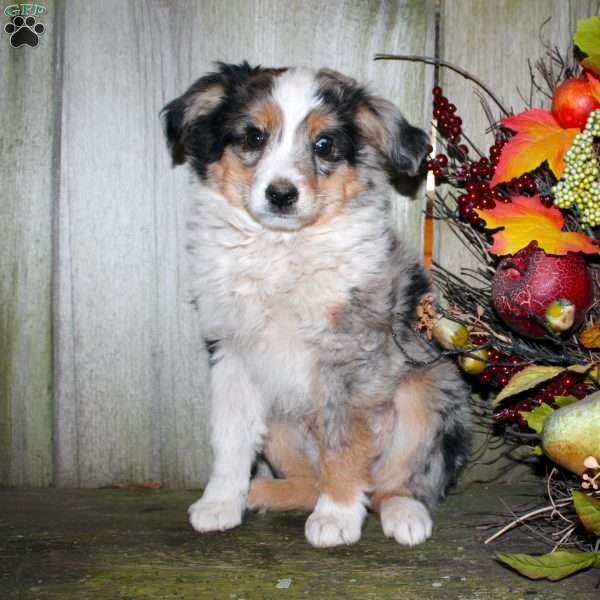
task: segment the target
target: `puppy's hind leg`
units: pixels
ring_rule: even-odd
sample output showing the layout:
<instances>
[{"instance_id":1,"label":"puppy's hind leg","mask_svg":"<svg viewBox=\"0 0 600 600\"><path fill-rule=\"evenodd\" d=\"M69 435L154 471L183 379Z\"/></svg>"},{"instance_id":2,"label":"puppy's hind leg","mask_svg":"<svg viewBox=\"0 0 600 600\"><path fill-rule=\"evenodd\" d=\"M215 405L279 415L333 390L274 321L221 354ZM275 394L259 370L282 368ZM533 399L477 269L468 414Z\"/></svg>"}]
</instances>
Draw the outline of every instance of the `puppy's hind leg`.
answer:
<instances>
[{"instance_id":1,"label":"puppy's hind leg","mask_svg":"<svg viewBox=\"0 0 600 600\"><path fill-rule=\"evenodd\" d=\"M432 522L429 512L445 494L448 486L454 479L466 459L469 442L469 420L468 397L464 384L455 368L448 363L441 363L433 367L414 371L404 378L397 389L393 402L393 410L388 416L393 420L391 431L383 435L381 453L372 470L375 491L372 501L373 509L379 512L384 533L402 544L413 545L421 543L430 537L432 532Z\"/></svg>"},{"instance_id":2,"label":"puppy's hind leg","mask_svg":"<svg viewBox=\"0 0 600 600\"><path fill-rule=\"evenodd\" d=\"M268 424L268 431L264 442L263 453L277 476L282 479L257 478L251 481L247 505L250 510L267 509L279 511L294 510L312 511L318 498L318 442L311 428L303 420L288 418L272 418Z\"/></svg>"}]
</instances>

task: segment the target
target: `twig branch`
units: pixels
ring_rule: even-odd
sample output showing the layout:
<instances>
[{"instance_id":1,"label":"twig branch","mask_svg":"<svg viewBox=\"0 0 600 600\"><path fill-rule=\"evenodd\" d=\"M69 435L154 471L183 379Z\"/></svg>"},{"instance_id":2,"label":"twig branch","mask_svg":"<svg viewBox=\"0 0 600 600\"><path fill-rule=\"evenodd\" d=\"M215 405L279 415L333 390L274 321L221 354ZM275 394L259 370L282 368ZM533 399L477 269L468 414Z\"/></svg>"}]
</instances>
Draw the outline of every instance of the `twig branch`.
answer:
<instances>
[{"instance_id":1,"label":"twig branch","mask_svg":"<svg viewBox=\"0 0 600 600\"><path fill-rule=\"evenodd\" d=\"M449 62L438 58L418 55L405 55L383 54L379 53L375 55L374 60L401 60L417 62L423 62L423 63L446 67L473 82L485 91L505 115L511 114L503 105L494 93L477 77L465 70Z\"/></svg>"},{"instance_id":2,"label":"twig branch","mask_svg":"<svg viewBox=\"0 0 600 600\"><path fill-rule=\"evenodd\" d=\"M572 500L564 500L529 512L522 516L515 519L484 541L484 545L490 543L518 525L523 524L528 520L539 515L550 512L551 513L556 510L556 507L566 506L572 503Z\"/></svg>"}]
</instances>

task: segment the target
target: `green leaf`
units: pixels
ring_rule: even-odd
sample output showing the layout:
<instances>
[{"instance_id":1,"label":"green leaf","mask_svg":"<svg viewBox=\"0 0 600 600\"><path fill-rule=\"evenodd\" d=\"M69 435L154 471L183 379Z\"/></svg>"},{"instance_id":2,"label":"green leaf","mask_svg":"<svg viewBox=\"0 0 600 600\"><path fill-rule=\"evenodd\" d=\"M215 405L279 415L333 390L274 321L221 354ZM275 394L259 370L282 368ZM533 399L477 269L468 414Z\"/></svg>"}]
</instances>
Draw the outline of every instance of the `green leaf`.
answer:
<instances>
[{"instance_id":1,"label":"green leaf","mask_svg":"<svg viewBox=\"0 0 600 600\"><path fill-rule=\"evenodd\" d=\"M567 370L573 372L580 374L589 372L594 367L595 363L583 365L573 365L566 367L543 366L537 365L530 365L514 375L493 401L493 406L495 406L508 397L512 396L532 388L548 380L553 378Z\"/></svg>"},{"instance_id":2,"label":"green leaf","mask_svg":"<svg viewBox=\"0 0 600 600\"><path fill-rule=\"evenodd\" d=\"M600 500L591 497L580 491L572 491L575 509L583 525L590 531L600 536Z\"/></svg>"},{"instance_id":3,"label":"green leaf","mask_svg":"<svg viewBox=\"0 0 600 600\"><path fill-rule=\"evenodd\" d=\"M574 43L588 57L582 64L591 69L597 73L600 72L600 17L596 16L590 18L577 21L577 30L574 37Z\"/></svg>"},{"instance_id":4,"label":"green leaf","mask_svg":"<svg viewBox=\"0 0 600 600\"><path fill-rule=\"evenodd\" d=\"M580 374L589 372L595 365L597 363L588 363L590 364L578 365L572 365L567 367L566 370Z\"/></svg>"},{"instance_id":5,"label":"green leaf","mask_svg":"<svg viewBox=\"0 0 600 600\"><path fill-rule=\"evenodd\" d=\"M500 553L496 554L497 559L513 568L521 574L532 579L540 579L545 578L554 581L564 578L576 572L594 565L600 558L600 553L584 552L569 550L563 550L539 556L535 556L524 554L512 554Z\"/></svg>"},{"instance_id":6,"label":"green leaf","mask_svg":"<svg viewBox=\"0 0 600 600\"><path fill-rule=\"evenodd\" d=\"M567 396L555 396L554 398L554 402L560 407L568 406L569 405L573 403L577 402L577 398L571 395Z\"/></svg>"},{"instance_id":7,"label":"green leaf","mask_svg":"<svg viewBox=\"0 0 600 600\"><path fill-rule=\"evenodd\" d=\"M543 449L541 445L537 445L532 448L532 453L537 456L541 456L544 455Z\"/></svg>"},{"instance_id":8,"label":"green leaf","mask_svg":"<svg viewBox=\"0 0 600 600\"><path fill-rule=\"evenodd\" d=\"M566 370L562 367L531 365L514 375L507 384L496 397L493 402L494 406L506 398L534 387L547 380L555 377Z\"/></svg>"},{"instance_id":9,"label":"green leaf","mask_svg":"<svg viewBox=\"0 0 600 600\"><path fill-rule=\"evenodd\" d=\"M554 412L554 409L546 403L542 403L531 411L524 411L520 412L521 416L527 421L527 425L537 433L541 435L544 422L547 417Z\"/></svg>"}]
</instances>

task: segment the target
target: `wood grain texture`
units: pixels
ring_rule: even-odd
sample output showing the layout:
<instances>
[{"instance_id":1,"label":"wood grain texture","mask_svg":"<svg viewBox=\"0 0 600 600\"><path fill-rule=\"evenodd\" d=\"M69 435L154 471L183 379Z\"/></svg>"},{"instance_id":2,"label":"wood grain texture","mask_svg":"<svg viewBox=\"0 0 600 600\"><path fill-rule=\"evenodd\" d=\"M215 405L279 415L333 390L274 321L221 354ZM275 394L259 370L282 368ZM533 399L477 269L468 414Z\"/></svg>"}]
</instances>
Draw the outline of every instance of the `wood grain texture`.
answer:
<instances>
[{"instance_id":1,"label":"wood grain texture","mask_svg":"<svg viewBox=\"0 0 600 600\"><path fill-rule=\"evenodd\" d=\"M470 72L490 87L508 109L519 113L527 107L521 96L529 98L530 80L527 59L534 61L543 55L542 39L562 49L569 48L576 26L576 20L598 14L600 7L598 0L529 0L525 2L518 0L444 0L441 5L440 34L440 57ZM493 136L485 134L488 123L472 84L452 71L440 69L440 83L451 102L455 103L464 122L464 131L485 154L493 143ZM434 259L453 272L459 273L461 268L475 267L477 263L467 249L463 247L444 223L437 222L435 232ZM489 452L482 460L483 464L471 468L468 473L469 478L491 480L497 475L504 479L517 479L523 475L523 469L510 469L515 462L503 456L508 450L504 448L494 452ZM476 445L487 443L484 436L476 436ZM494 113L497 118L503 116L494 107ZM538 96L535 101L538 105L544 99ZM493 468L488 463L495 460Z\"/></svg>"},{"instance_id":2,"label":"wood grain texture","mask_svg":"<svg viewBox=\"0 0 600 600\"><path fill-rule=\"evenodd\" d=\"M214 61L331 66L373 84L373 88L397 103L414 123L423 124L424 68L417 65L371 62L374 52L425 52L433 37L432 1L319 2L239 1L167 2L143 1L91 3L73 0L66 3L65 15L60 188L56 310L56 447L57 483L62 486L95 486L117 481L161 481L171 488L202 484L207 478L210 462L206 423L206 359L196 316L189 304L185 223L190 195L189 176L184 169L171 170L158 118L160 108L213 66ZM397 199L394 219L410 224L405 235L415 249L420 245L422 222L420 202Z\"/></svg>"},{"instance_id":3,"label":"wood grain texture","mask_svg":"<svg viewBox=\"0 0 600 600\"><path fill-rule=\"evenodd\" d=\"M199 535L182 519L182 508L197 498L197 491L86 490L0 491L0 502L3 512L0 522L0 574L5 600L111 600L116 598L202 600L246 599L251 600L512 600L597 600L598 569L591 569L558 582L533 581L508 570L493 558L497 551L540 554L551 549L523 527L518 527L491 545L483 545L482 540L508 522L506 507L544 506L544 485L539 481L534 485L474 486L451 494L434 515L433 539L417 547L403 546L384 536L376 514L368 514L359 543L327 550L311 548L304 537L305 513L246 514L243 525L225 533Z\"/></svg>"},{"instance_id":4,"label":"wood grain texture","mask_svg":"<svg viewBox=\"0 0 600 600\"><path fill-rule=\"evenodd\" d=\"M13 48L3 30L0 41L0 177L2 183L0 253L0 484L21 487L48 486L53 476L52 443L52 333L51 302L53 167L55 133L55 105L53 101L57 88L54 66L56 31L54 25L56 14L54 2L44 2L49 12L40 19L47 28L37 47L22 46Z\"/></svg>"}]
</instances>

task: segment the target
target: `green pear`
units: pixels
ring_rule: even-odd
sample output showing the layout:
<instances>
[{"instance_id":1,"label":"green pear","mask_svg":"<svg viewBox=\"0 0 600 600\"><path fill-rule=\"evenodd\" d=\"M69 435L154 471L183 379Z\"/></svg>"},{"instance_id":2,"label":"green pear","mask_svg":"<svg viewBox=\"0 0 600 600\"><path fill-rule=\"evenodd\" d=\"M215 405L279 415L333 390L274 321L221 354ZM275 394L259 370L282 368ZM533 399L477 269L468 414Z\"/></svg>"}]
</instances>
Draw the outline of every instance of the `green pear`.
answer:
<instances>
[{"instance_id":1,"label":"green pear","mask_svg":"<svg viewBox=\"0 0 600 600\"><path fill-rule=\"evenodd\" d=\"M585 471L584 460L590 456L600 459L600 392L597 392L585 399L563 407L548 416L544 422L542 434L542 446L546 455L558 464L580 475Z\"/></svg>"}]
</instances>

